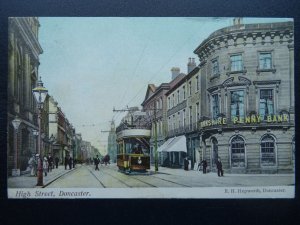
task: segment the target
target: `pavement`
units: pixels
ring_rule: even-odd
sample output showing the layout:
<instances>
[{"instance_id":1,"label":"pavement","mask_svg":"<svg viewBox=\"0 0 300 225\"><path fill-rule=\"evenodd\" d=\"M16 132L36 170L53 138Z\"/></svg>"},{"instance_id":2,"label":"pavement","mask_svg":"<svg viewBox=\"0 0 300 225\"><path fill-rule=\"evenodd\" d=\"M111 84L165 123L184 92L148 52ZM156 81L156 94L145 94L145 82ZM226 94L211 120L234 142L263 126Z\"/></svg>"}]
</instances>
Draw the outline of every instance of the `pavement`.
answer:
<instances>
[{"instance_id":1,"label":"pavement","mask_svg":"<svg viewBox=\"0 0 300 225\"><path fill-rule=\"evenodd\" d=\"M80 163L70 170L69 168L65 170L65 167L62 165L58 166L58 168L52 169L52 171L48 173L46 177L44 173L43 174L43 186L36 186L37 182L37 176L32 176L28 173L20 176L14 177L8 177L7 182L7 187L10 188L42 188L48 185L59 178L70 172L75 170L81 166Z\"/></svg>"},{"instance_id":2,"label":"pavement","mask_svg":"<svg viewBox=\"0 0 300 225\"><path fill-rule=\"evenodd\" d=\"M42 188L50 184L54 181L68 173L69 173L81 167L81 164L77 164L73 169L69 170L69 169L65 170L64 166L62 165L57 168L53 169L52 172L48 173L47 176L43 176L43 186L36 186L37 182L37 176L30 176L30 174L26 174L16 177L8 177L7 184L7 188ZM216 172L210 172L206 174L203 174L202 171L192 170L176 169L164 167L158 167L158 171L154 171L154 166L151 166L151 169L144 174L147 175L151 175L158 174L156 175L162 174L171 175L185 177L192 180L198 178L203 175L209 179L209 177L213 178L218 176ZM258 179L265 179L262 177L277 177L278 180L281 177L291 177L295 174L230 174L224 173L224 177L235 179L244 177L248 177L253 179L257 178ZM110 169L117 169L116 163L110 165ZM141 175L140 173L137 175ZM100 169L101 171L101 166Z\"/></svg>"}]
</instances>

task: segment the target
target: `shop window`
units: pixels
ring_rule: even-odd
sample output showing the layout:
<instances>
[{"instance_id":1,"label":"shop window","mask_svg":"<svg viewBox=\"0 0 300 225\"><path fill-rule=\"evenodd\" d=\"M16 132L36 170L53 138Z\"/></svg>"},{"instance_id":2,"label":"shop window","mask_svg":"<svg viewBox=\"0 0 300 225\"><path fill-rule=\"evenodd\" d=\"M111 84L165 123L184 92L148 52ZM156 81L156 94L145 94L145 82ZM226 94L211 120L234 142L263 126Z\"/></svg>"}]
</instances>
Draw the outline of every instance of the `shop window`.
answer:
<instances>
[{"instance_id":1,"label":"shop window","mask_svg":"<svg viewBox=\"0 0 300 225\"><path fill-rule=\"evenodd\" d=\"M240 54L236 54L238 55L231 55L230 58L231 71L233 72L236 71L241 71L243 70L243 66L242 55Z\"/></svg>"},{"instance_id":2,"label":"shop window","mask_svg":"<svg viewBox=\"0 0 300 225\"><path fill-rule=\"evenodd\" d=\"M233 117L244 118L245 110L244 95L244 91L232 91L231 94L231 119L235 118Z\"/></svg>"},{"instance_id":3,"label":"shop window","mask_svg":"<svg viewBox=\"0 0 300 225\"><path fill-rule=\"evenodd\" d=\"M274 113L274 101L273 90L271 89L263 89L265 90L260 90L260 96L259 109L259 113L262 118L266 119L268 115L273 115Z\"/></svg>"},{"instance_id":4,"label":"shop window","mask_svg":"<svg viewBox=\"0 0 300 225\"><path fill-rule=\"evenodd\" d=\"M212 94L212 111L213 119L216 119L218 117L219 113L219 98L218 94L214 94L213 96Z\"/></svg>"},{"instance_id":5,"label":"shop window","mask_svg":"<svg viewBox=\"0 0 300 225\"><path fill-rule=\"evenodd\" d=\"M275 146L275 141L273 137L269 135L267 135L263 137L261 143L261 165L266 166L272 166L276 164Z\"/></svg>"},{"instance_id":6,"label":"shop window","mask_svg":"<svg viewBox=\"0 0 300 225\"><path fill-rule=\"evenodd\" d=\"M241 136L235 136L231 141L231 166L236 168L241 167L245 167L245 144L243 138L239 137Z\"/></svg>"},{"instance_id":7,"label":"shop window","mask_svg":"<svg viewBox=\"0 0 300 225\"><path fill-rule=\"evenodd\" d=\"M262 69L271 69L272 67L272 57L271 53L260 53L259 56L259 68Z\"/></svg>"}]
</instances>

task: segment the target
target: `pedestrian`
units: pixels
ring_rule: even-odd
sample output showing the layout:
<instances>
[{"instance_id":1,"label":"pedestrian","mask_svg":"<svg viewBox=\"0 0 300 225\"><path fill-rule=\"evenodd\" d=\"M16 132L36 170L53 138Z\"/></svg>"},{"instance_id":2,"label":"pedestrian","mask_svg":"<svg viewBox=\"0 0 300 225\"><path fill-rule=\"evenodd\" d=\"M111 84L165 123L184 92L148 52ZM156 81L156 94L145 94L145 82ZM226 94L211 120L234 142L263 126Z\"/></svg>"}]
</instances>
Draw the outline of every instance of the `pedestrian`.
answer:
<instances>
[{"instance_id":1,"label":"pedestrian","mask_svg":"<svg viewBox=\"0 0 300 225\"><path fill-rule=\"evenodd\" d=\"M48 155L47 161L48 159L48 172L51 172L52 171L53 163L53 159L50 153Z\"/></svg>"},{"instance_id":2,"label":"pedestrian","mask_svg":"<svg viewBox=\"0 0 300 225\"><path fill-rule=\"evenodd\" d=\"M37 176L38 170L40 170L38 171L42 170L42 160L39 154L37 154L35 155L36 165L35 172L35 176Z\"/></svg>"},{"instance_id":3,"label":"pedestrian","mask_svg":"<svg viewBox=\"0 0 300 225\"><path fill-rule=\"evenodd\" d=\"M66 155L64 159L65 170L66 170L69 163L69 157Z\"/></svg>"},{"instance_id":4,"label":"pedestrian","mask_svg":"<svg viewBox=\"0 0 300 225\"><path fill-rule=\"evenodd\" d=\"M28 162L30 169L30 175L32 176L36 176L36 174L37 162L35 158L35 154L32 154L32 157L30 158Z\"/></svg>"},{"instance_id":5,"label":"pedestrian","mask_svg":"<svg viewBox=\"0 0 300 225\"><path fill-rule=\"evenodd\" d=\"M73 160L71 156L69 159L69 169L72 169L72 162Z\"/></svg>"},{"instance_id":6,"label":"pedestrian","mask_svg":"<svg viewBox=\"0 0 300 225\"><path fill-rule=\"evenodd\" d=\"M55 163L57 169L58 167L59 159L56 155L55 159Z\"/></svg>"},{"instance_id":7,"label":"pedestrian","mask_svg":"<svg viewBox=\"0 0 300 225\"><path fill-rule=\"evenodd\" d=\"M97 154L95 160L94 158L95 170L99 170L98 165L100 162L99 156Z\"/></svg>"},{"instance_id":8,"label":"pedestrian","mask_svg":"<svg viewBox=\"0 0 300 225\"><path fill-rule=\"evenodd\" d=\"M187 156L185 159L184 157L184 170L188 170L189 163L188 158Z\"/></svg>"},{"instance_id":9,"label":"pedestrian","mask_svg":"<svg viewBox=\"0 0 300 225\"><path fill-rule=\"evenodd\" d=\"M205 159L201 161L202 166L203 174L206 174L207 163L206 159Z\"/></svg>"},{"instance_id":10,"label":"pedestrian","mask_svg":"<svg viewBox=\"0 0 300 225\"><path fill-rule=\"evenodd\" d=\"M223 172L221 159L219 157L216 163L217 167L217 172L219 177L222 176L223 176Z\"/></svg>"},{"instance_id":11,"label":"pedestrian","mask_svg":"<svg viewBox=\"0 0 300 225\"><path fill-rule=\"evenodd\" d=\"M45 174L45 176L47 176L48 166L49 166L48 161L46 156L45 155L43 162L43 170Z\"/></svg>"}]
</instances>

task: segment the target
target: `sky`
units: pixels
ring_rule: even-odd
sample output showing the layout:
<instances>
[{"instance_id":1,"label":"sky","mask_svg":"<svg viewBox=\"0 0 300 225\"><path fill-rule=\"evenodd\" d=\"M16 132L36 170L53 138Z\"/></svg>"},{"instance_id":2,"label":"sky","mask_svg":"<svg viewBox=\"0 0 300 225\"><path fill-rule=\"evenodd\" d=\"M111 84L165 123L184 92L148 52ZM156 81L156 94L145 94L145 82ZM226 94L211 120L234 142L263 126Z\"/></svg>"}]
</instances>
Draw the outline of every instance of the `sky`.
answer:
<instances>
[{"instance_id":1,"label":"sky","mask_svg":"<svg viewBox=\"0 0 300 225\"><path fill-rule=\"evenodd\" d=\"M198 58L193 52L211 33L221 28L233 25L233 18L200 17L67 17L40 17L39 41L43 50L40 60L39 74L50 95L56 100L69 121L75 128L77 133L81 133L83 140L91 142L103 155L107 146L108 132L102 132L110 130L110 121L114 120L117 126L125 113L119 113L113 112L113 108L118 109L135 106L140 107L145 97L148 84L160 85L171 81L171 67L179 67L181 72L186 73L188 58L193 56L198 64ZM243 23L255 23L278 22L292 20L288 18L243 18Z\"/></svg>"}]
</instances>

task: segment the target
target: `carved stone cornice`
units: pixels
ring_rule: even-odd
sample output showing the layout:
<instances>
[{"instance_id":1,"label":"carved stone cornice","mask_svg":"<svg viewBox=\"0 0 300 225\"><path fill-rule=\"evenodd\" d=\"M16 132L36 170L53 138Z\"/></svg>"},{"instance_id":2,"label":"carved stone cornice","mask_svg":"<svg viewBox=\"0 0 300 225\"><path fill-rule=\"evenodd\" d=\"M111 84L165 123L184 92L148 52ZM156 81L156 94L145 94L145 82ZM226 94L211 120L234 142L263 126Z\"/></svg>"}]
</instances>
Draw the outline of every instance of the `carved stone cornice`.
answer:
<instances>
[{"instance_id":1,"label":"carved stone cornice","mask_svg":"<svg viewBox=\"0 0 300 225\"><path fill-rule=\"evenodd\" d=\"M266 80L264 81L253 81L253 85L254 83L256 94L258 91L258 86L263 85L275 85L277 94L279 91L279 86L281 82L281 80Z\"/></svg>"}]
</instances>

